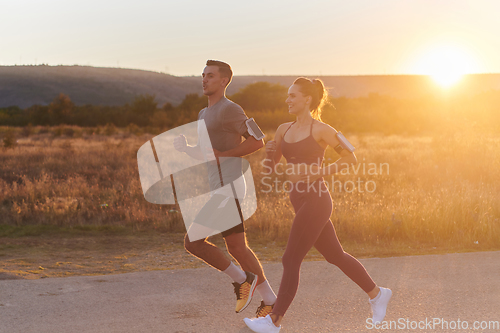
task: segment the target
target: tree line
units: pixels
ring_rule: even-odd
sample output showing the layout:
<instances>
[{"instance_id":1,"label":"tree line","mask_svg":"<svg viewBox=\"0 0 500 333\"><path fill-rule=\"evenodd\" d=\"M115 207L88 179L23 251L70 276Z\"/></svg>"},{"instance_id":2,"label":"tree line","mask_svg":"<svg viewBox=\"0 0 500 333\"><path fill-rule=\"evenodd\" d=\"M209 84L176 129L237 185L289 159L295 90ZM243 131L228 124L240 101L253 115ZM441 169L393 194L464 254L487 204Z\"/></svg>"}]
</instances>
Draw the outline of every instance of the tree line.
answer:
<instances>
[{"instance_id":1,"label":"tree line","mask_svg":"<svg viewBox=\"0 0 500 333\"><path fill-rule=\"evenodd\" d=\"M455 128L473 127L479 131L500 132L500 91L491 90L471 97L451 94L439 94L417 99L401 99L374 93L367 96L354 98L341 97L337 98L330 97L329 102L324 108L322 117L325 122L342 131L356 133L377 132L387 134L409 134L434 133L445 129L449 131ZM74 105L69 96L61 93L48 105L36 105L23 109L16 106L0 108L0 126L47 126L70 125L89 127L112 125L119 127L136 126L157 128L160 132L196 120L200 110L207 106L207 97L189 93L180 104L175 106L169 103L159 106L153 95L139 95L131 102L120 106ZM245 87L228 98L241 105L249 117L253 117L264 130L275 130L281 123L295 119L288 113L286 104L287 88L279 84L271 84L267 82L256 82Z\"/></svg>"}]
</instances>

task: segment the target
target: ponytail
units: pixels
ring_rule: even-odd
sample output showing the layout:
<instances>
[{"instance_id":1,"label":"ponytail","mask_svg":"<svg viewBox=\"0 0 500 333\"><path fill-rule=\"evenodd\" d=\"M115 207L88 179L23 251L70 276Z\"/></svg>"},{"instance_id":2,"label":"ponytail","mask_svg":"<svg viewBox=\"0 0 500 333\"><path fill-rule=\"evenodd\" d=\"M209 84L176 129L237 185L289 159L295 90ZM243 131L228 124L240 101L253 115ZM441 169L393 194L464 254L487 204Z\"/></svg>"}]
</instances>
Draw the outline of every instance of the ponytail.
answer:
<instances>
[{"instance_id":1,"label":"ponytail","mask_svg":"<svg viewBox=\"0 0 500 333\"><path fill-rule=\"evenodd\" d=\"M319 79L315 79L311 80L303 77L299 77L293 82L301 88L301 92L306 96L311 96L312 98L310 106L310 111L313 118L322 121L321 116L322 109L324 105L327 101L328 93L324 86L323 82Z\"/></svg>"}]
</instances>

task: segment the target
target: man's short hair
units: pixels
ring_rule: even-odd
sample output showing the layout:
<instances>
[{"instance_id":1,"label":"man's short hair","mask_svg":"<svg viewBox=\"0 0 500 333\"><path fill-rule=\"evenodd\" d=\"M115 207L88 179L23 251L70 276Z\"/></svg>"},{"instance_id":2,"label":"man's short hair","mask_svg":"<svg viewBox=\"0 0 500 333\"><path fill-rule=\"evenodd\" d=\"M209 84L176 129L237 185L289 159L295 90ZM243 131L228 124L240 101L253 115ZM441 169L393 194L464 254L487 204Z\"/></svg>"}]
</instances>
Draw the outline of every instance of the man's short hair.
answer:
<instances>
[{"instance_id":1,"label":"man's short hair","mask_svg":"<svg viewBox=\"0 0 500 333\"><path fill-rule=\"evenodd\" d=\"M226 63L221 61L213 60L207 60L206 65L207 66L217 66L219 70L221 77L226 77L230 80L228 80L228 84L231 82L233 74L232 70L229 64Z\"/></svg>"}]
</instances>

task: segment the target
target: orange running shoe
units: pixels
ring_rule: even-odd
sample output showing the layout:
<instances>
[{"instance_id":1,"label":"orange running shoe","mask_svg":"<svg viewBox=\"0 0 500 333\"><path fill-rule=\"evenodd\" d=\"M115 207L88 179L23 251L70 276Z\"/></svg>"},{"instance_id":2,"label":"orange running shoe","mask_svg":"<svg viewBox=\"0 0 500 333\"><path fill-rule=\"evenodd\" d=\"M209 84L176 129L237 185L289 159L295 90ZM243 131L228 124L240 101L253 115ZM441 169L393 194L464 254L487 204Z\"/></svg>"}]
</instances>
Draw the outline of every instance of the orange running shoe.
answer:
<instances>
[{"instance_id":1,"label":"orange running shoe","mask_svg":"<svg viewBox=\"0 0 500 333\"><path fill-rule=\"evenodd\" d=\"M237 300L235 311L238 313L244 310L250 303L254 293L257 283L258 278L253 273L249 272L245 272L247 277L247 279L241 284L234 282L233 285Z\"/></svg>"},{"instance_id":2,"label":"orange running shoe","mask_svg":"<svg viewBox=\"0 0 500 333\"><path fill-rule=\"evenodd\" d=\"M257 308L256 314L256 318L263 317L264 317L271 313L272 310L274 306L274 304L272 305L265 305L264 301L261 301L261 305Z\"/></svg>"}]
</instances>

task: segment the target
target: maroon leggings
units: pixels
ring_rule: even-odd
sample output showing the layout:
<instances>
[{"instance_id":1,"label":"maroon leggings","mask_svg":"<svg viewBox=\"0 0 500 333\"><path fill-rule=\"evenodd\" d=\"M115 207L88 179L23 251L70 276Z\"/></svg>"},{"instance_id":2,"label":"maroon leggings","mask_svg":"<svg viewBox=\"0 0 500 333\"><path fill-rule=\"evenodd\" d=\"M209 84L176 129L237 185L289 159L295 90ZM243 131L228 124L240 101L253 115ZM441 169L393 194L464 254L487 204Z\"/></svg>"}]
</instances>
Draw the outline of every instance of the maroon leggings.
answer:
<instances>
[{"instance_id":1,"label":"maroon leggings","mask_svg":"<svg viewBox=\"0 0 500 333\"><path fill-rule=\"evenodd\" d=\"M314 182L310 188L303 183L295 184L290 193L290 200L296 213L290 233L286 249L282 259L284 269L277 299L272 312L283 316L292 302L298 288L301 263L308 252L313 246L321 253L328 262L337 266L352 280L366 292L373 290L376 285L360 262L349 254L343 251L330 218L332 211L332 199L322 177Z\"/></svg>"}]
</instances>

